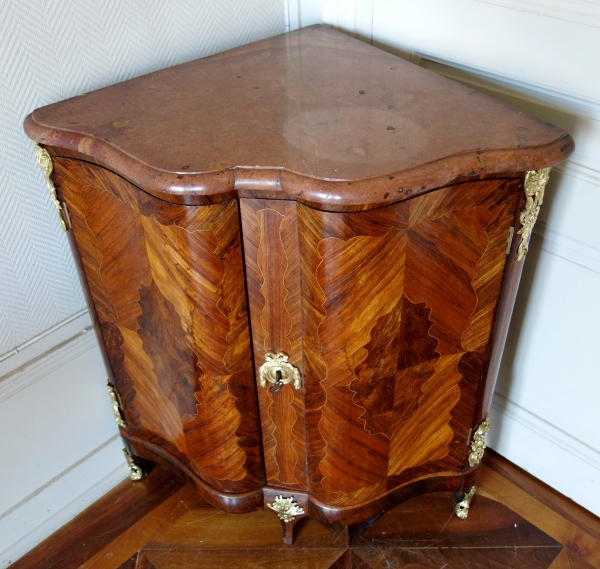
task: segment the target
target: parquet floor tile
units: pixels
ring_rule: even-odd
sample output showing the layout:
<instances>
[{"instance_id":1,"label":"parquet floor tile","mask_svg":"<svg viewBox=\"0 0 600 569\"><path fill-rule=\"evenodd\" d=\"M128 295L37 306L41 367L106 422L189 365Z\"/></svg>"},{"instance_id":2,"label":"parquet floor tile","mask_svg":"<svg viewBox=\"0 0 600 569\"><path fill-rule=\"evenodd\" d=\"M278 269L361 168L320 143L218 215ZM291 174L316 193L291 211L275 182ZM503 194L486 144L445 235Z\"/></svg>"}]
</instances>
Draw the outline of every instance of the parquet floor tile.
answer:
<instances>
[{"instance_id":1,"label":"parquet floor tile","mask_svg":"<svg viewBox=\"0 0 600 569\"><path fill-rule=\"evenodd\" d=\"M410 568L415 569L471 569L489 568L494 569L547 569L560 551L562 547L549 547L544 548L524 547L515 549L507 548L451 548L399 549L382 548L374 551L358 553L370 569Z\"/></svg>"},{"instance_id":2,"label":"parquet floor tile","mask_svg":"<svg viewBox=\"0 0 600 569\"><path fill-rule=\"evenodd\" d=\"M236 549L282 549L282 537L280 521L271 511L263 510L245 514L228 514L202 502L160 532L146 545L144 549L167 549L198 550L231 548ZM345 541L341 541L316 520L307 518L297 523L294 545L299 549L334 548L346 545Z\"/></svg>"},{"instance_id":3,"label":"parquet floor tile","mask_svg":"<svg viewBox=\"0 0 600 569\"><path fill-rule=\"evenodd\" d=\"M537 547L560 546L557 541L517 514L501 503L476 494L472 501L468 518L464 521L455 516L451 507L452 494L448 492L439 492L413 498L386 513L354 543L355 548L362 543L368 544L374 547L384 547L389 544L395 547L414 548L465 548L476 547L499 548Z\"/></svg>"},{"instance_id":4,"label":"parquet floor tile","mask_svg":"<svg viewBox=\"0 0 600 569\"><path fill-rule=\"evenodd\" d=\"M218 549L187 551L177 551L155 550L142 552L151 564L148 568L153 567L157 569L196 569L200 567L205 567L213 569L235 569L239 568L256 569L275 569L291 567L301 569L329 569L334 561L345 551L326 548L316 549L306 548L300 549L290 548L286 550L280 549L273 555L273 550L255 549L250 549L243 551L232 549Z\"/></svg>"}]
</instances>

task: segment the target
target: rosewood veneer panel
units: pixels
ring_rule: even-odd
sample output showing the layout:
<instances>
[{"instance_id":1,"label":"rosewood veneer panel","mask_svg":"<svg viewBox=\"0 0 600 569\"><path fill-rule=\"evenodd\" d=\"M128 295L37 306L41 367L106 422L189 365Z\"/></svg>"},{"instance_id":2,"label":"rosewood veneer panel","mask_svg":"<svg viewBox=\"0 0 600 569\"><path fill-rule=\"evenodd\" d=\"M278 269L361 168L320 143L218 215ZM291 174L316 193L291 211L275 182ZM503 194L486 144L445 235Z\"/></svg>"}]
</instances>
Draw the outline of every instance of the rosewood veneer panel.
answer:
<instances>
[{"instance_id":1,"label":"rosewood veneer panel","mask_svg":"<svg viewBox=\"0 0 600 569\"><path fill-rule=\"evenodd\" d=\"M69 159L56 159L56 171L67 203L79 254L99 321L117 389L123 401L128 435L162 445L187 465L203 480L218 490L229 492L243 492L259 487L264 481L250 346L237 201L202 207L174 206L145 194L118 176L102 168Z\"/></svg>"},{"instance_id":2,"label":"rosewood veneer panel","mask_svg":"<svg viewBox=\"0 0 600 569\"><path fill-rule=\"evenodd\" d=\"M478 393L489 357L489 338L506 260L506 239L514 217L520 180L494 180L451 186L409 201L367 212L348 214L326 213L298 205L302 277L306 383L306 414L311 494L321 503L338 507L367 503L409 481L437 472L462 470L465 466Z\"/></svg>"}]
</instances>

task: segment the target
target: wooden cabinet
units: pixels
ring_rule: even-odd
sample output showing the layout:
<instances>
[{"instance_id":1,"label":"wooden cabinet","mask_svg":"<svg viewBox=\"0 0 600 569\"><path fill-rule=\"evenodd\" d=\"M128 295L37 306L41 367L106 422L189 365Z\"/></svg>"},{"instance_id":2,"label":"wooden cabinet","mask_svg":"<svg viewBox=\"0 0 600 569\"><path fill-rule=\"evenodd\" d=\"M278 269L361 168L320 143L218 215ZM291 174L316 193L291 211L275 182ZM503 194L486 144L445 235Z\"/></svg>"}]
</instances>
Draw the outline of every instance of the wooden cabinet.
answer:
<instances>
[{"instance_id":1,"label":"wooden cabinet","mask_svg":"<svg viewBox=\"0 0 600 569\"><path fill-rule=\"evenodd\" d=\"M269 506L282 518L285 540L291 542L294 522L309 514L331 524L361 525L415 493L454 489L458 514L466 516L487 429L486 419L529 235L538 212L549 167L571 154L574 142L563 130L328 28L315 26L155 73L34 111L25 121L26 133L39 144L38 155L75 253L105 355L115 409L135 476L148 466L146 460L165 462L193 483L210 503L233 513Z\"/></svg>"}]
</instances>

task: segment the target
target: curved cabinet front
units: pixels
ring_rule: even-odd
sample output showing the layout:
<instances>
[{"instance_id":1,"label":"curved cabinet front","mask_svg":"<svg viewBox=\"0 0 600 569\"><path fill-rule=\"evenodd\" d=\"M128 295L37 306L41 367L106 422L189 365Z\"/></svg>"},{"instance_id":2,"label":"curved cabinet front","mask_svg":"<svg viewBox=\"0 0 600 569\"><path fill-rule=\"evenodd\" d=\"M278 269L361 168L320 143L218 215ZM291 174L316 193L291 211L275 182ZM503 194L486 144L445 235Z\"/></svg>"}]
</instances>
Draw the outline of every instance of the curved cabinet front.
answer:
<instances>
[{"instance_id":1,"label":"curved cabinet front","mask_svg":"<svg viewBox=\"0 0 600 569\"><path fill-rule=\"evenodd\" d=\"M161 447L213 488L223 493L245 493L265 484L248 322L238 207L237 200L197 207L175 205L156 199L104 168L77 160L54 158L55 175L67 206L75 241L122 406L127 436L150 448Z\"/></svg>"},{"instance_id":2,"label":"curved cabinet front","mask_svg":"<svg viewBox=\"0 0 600 569\"><path fill-rule=\"evenodd\" d=\"M311 494L325 506L346 508L368 503L411 481L438 473L462 471L466 465L476 408L490 355L490 335L506 262L506 243L510 226L514 222L521 181L493 180L455 185L381 209L355 214L324 213L302 207L299 216L305 319L305 367L311 370L306 379L307 397L306 420L309 429Z\"/></svg>"},{"instance_id":3,"label":"curved cabinet front","mask_svg":"<svg viewBox=\"0 0 600 569\"><path fill-rule=\"evenodd\" d=\"M485 416L485 392L489 391L488 366L494 350L500 349L504 338L493 338L500 297L505 276L508 229L515 223L523 183L521 177L460 183L381 208L357 213L328 213L288 200L243 199L202 206L184 206L158 200L103 167L72 159L54 159L60 194L67 204L70 222L126 423L123 432L138 455L164 459L204 483L216 492L213 503L234 512L259 507L262 486L310 501L313 512L332 522L360 523L414 493L438 489L461 489L472 471L468 459L473 432ZM282 368L289 382L275 385L278 353L298 370L297 381L291 381L294 368ZM260 381L261 365L271 359L271 383Z\"/></svg>"},{"instance_id":4,"label":"curved cabinet front","mask_svg":"<svg viewBox=\"0 0 600 569\"><path fill-rule=\"evenodd\" d=\"M454 480L455 489L460 488L460 474L469 469L468 458L472 435L482 415L481 403L486 385L487 371L494 345L493 328L507 257L507 238L515 219L522 188L522 178L477 181L454 185L385 207L358 213L327 213L297 203L275 200L243 199L241 207L256 373L268 352L284 352L303 373L303 389L299 392L289 383L273 394L271 387L258 387L267 484L289 492L307 491L313 504L329 522L360 523L393 503L386 498L395 493L402 500L402 489L415 483L415 492L444 488L443 483L429 486L423 480Z\"/></svg>"}]
</instances>

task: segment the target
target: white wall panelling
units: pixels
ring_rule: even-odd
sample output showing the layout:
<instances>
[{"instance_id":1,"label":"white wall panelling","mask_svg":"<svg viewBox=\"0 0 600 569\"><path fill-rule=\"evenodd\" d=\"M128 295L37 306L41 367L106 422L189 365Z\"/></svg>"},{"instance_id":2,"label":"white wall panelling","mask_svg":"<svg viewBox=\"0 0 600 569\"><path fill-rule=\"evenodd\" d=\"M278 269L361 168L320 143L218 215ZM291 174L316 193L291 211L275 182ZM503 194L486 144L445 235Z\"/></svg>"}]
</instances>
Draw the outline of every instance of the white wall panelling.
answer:
<instances>
[{"instance_id":1,"label":"white wall panelling","mask_svg":"<svg viewBox=\"0 0 600 569\"><path fill-rule=\"evenodd\" d=\"M597 512L599 504L598 471L598 463L594 461L597 451L579 443L568 434L558 429L553 429L551 425L530 412L503 398L497 392L492 405L492 426L488 437L490 446L504 456L509 456L512 461L553 487L560 488L564 485L565 469L569 470L568 495L576 502L586 505L590 511ZM539 455L550 457L550 460L540 461ZM537 451L532 454L531 449Z\"/></svg>"},{"instance_id":2,"label":"white wall panelling","mask_svg":"<svg viewBox=\"0 0 600 569\"><path fill-rule=\"evenodd\" d=\"M323 21L359 37L362 30L371 30L372 43L436 72L465 83L568 130L577 143L573 157L553 170L526 262L493 405L490 445L497 451L600 516L600 416L596 410L600 395L600 375L593 361L597 348L597 324L600 318L600 134L600 2L581 0L422 0L418 3L407 0L323 0Z\"/></svg>"},{"instance_id":3,"label":"white wall panelling","mask_svg":"<svg viewBox=\"0 0 600 569\"><path fill-rule=\"evenodd\" d=\"M567 162L558 165L559 171L570 166L570 172L574 174L576 167L580 167L577 177L583 177L597 183L600 170L600 157L597 146L600 135L600 103L555 90L524 83L509 75L494 73L482 69L477 70L460 63L422 52L413 52L410 57L413 62L452 79L459 81L507 102L554 124L558 124L569 131L576 140L576 150Z\"/></svg>"},{"instance_id":4,"label":"white wall panelling","mask_svg":"<svg viewBox=\"0 0 600 569\"><path fill-rule=\"evenodd\" d=\"M112 489L127 476L127 469L123 462L122 443L119 436L115 436L99 447L95 448L85 457L40 488L33 494L0 516L0 533L2 537L1 546L8 546L0 552L0 567L5 568L9 566L26 553L34 546L48 537Z\"/></svg>"},{"instance_id":5,"label":"white wall panelling","mask_svg":"<svg viewBox=\"0 0 600 569\"><path fill-rule=\"evenodd\" d=\"M407 50L434 54L451 61L461 62L470 67L508 76L537 88L546 88L589 101L600 102L600 86L595 72L598 64L597 55L598 28L579 24L566 20L473 0L422 0L416 3L405 0L373 0L373 16L374 42ZM567 0L561 4L567 8L571 3Z\"/></svg>"},{"instance_id":6,"label":"white wall panelling","mask_svg":"<svg viewBox=\"0 0 600 569\"><path fill-rule=\"evenodd\" d=\"M152 71L284 32L288 22L285 2L294 3L296 28L320 21L320 0L123 0L32 0L28 2L6 0L0 3L0 433L0 457L0 569L4 568L122 480L128 474L105 388L106 374L90 323L66 239L60 227L35 158L32 145L22 131L22 120L32 109Z\"/></svg>"},{"instance_id":7,"label":"white wall panelling","mask_svg":"<svg viewBox=\"0 0 600 569\"><path fill-rule=\"evenodd\" d=\"M452 66L438 58L434 62L431 55L413 53L412 60L427 68L464 83L562 127L568 130L576 140L576 150L570 159L555 168L547 188L544 206L533 232L545 239L543 248L596 271L600 263L600 159L598 151L600 140L600 106L573 97L563 98L557 93L549 90L534 92L531 87L520 83L509 83L508 77L486 74L476 75L473 69L463 66ZM580 204L587 204L583 209Z\"/></svg>"}]
</instances>

